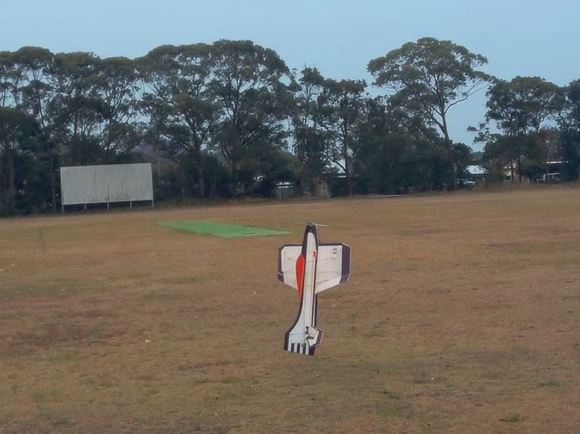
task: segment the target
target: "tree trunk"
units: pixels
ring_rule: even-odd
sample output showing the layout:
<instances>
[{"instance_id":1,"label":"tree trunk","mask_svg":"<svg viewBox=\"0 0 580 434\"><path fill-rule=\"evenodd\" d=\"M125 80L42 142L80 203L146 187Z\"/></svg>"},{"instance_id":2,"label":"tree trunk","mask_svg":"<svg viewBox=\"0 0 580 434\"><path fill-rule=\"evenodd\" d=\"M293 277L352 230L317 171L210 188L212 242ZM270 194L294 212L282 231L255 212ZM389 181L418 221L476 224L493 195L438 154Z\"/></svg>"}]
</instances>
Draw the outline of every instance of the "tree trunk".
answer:
<instances>
[{"instance_id":1,"label":"tree trunk","mask_svg":"<svg viewBox=\"0 0 580 434\"><path fill-rule=\"evenodd\" d=\"M456 170L453 153L452 142L449 135L447 123L445 115L442 118L443 123L442 128L444 136L445 141L445 145L447 152L447 156L449 171L451 178L451 190L453 191L457 189L457 181Z\"/></svg>"},{"instance_id":2,"label":"tree trunk","mask_svg":"<svg viewBox=\"0 0 580 434\"><path fill-rule=\"evenodd\" d=\"M16 194L15 177L15 166L13 150L9 145L6 149L6 160L7 166L8 184L6 205L9 213L14 212L14 201Z\"/></svg>"},{"instance_id":3,"label":"tree trunk","mask_svg":"<svg viewBox=\"0 0 580 434\"><path fill-rule=\"evenodd\" d=\"M7 212L5 208L6 202L5 181L3 171L4 170L0 171L0 216L6 213ZM2 165L3 161L0 161L0 168Z\"/></svg>"},{"instance_id":4,"label":"tree trunk","mask_svg":"<svg viewBox=\"0 0 580 434\"><path fill-rule=\"evenodd\" d=\"M212 177L210 185L209 198L211 199L215 199L217 195L217 176L215 173Z\"/></svg>"},{"instance_id":5,"label":"tree trunk","mask_svg":"<svg viewBox=\"0 0 580 434\"><path fill-rule=\"evenodd\" d=\"M205 179L203 163L203 158L202 156L198 159L197 170L197 189L198 197L202 199L204 199L206 194L205 189Z\"/></svg>"},{"instance_id":6,"label":"tree trunk","mask_svg":"<svg viewBox=\"0 0 580 434\"><path fill-rule=\"evenodd\" d=\"M54 164L54 156L51 150L50 152L50 176L49 178L51 194L52 210L55 214L57 210L57 205L56 180Z\"/></svg>"},{"instance_id":7,"label":"tree trunk","mask_svg":"<svg viewBox=\"0 0 580 434\"><path fill-rule=\"evenodd\" d=\"M344 166L344 170L347 182L348 195L353 197L352 183L350 170L348 158L348 148L347 141L345 138L344 143L343 150Z\"/></svg>"},{"instance_id":8,"label":"tree trunk","mask_svg":"<svg viewBox=\"0 0 580 434\"><path fill-rule=\"evenodd\" d=\"M347 183L348 195L352 197L353 196L352 181L350 172L347 164L345 164L345 173L347 181Z\"/></svg>"},{"instance_id":9,"label":"tree trunk","mask_svg":"<svg viewBox=\"0 0 580 434\"><path fill-rule=\"evenodd\" d=\"M446 143L448 158L448 163L452 181L451 186L451 190L453 191L457 189L457 180L456 169L453 156L453 151L450 139L446 139Z\"/></svg>"},{"instance_id":10,"label":"tree trunk","mask_svg":"<svg viewBox=\"0 0 580 434\"><path fill-rule=\"evenodd\" d=\"M181 200L184 201L187 197L186 189L185 184L185 180L186 176L185 171L183 167L180 167L180 172L179 170L180 176L179 178L180 182L180 186Z\"/></svg>"},{"instance_id":11,"label":"tree trunk","mask_svg":"<svg viewBox=\"0 0 580 434\"><path fill-rule=\"evenodd\" d=\"M230 193L233 197L238 195L238 165L237 161L232 160L231 163L231 181Z\"/></svg>"},{"instance_id":12,"label":"tree trunk","mask_svg":"<svg viewBox=\"0 0 580 434\"><path fill-rule=\"evenodd\" d=\"M517 165L518 177L518 181L521 185L522 181L522 170L521 151L521 143L519 138L518 137L517 152Z\"/></svg>"}]
</instances>

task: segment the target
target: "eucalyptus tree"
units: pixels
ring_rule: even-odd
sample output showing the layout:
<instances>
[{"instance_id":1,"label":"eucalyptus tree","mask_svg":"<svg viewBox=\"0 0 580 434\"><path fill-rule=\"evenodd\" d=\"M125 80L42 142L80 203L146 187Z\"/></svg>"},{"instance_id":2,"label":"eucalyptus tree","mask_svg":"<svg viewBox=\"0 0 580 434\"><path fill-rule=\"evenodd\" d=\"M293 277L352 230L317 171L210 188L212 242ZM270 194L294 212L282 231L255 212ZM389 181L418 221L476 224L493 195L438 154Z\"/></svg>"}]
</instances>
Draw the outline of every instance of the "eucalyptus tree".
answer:
<instances>
[{"instance_id":1,"label":"eucalyptus tree","mask_svg":"<svg viewBox=\"0 0 580 434\"><path fill-rule=\"evenodd\" d=\"M355 131L361 119L364 106L366 83L360 80L334 80L328 79L324 81L324 91L320 98L322 107L322 119L323 125L328 134L328 143L325 147L327 158L342 170L347 180L348 195L353 195L352 176L352 170L351 166L356 144L355 137Z\"/></svg>"},{"instance_id":2,"label":"eucalyptus tree","mask_svg":"<svg viewBox=\"0 0 580 434\"><path fill-rule=\"evenodd\" d=\"M495 143L503 144L509 148L518 173L519 180L521 183L523 172L522 167L523 157L526 152L531 153L536 151L530 148L535 145L541 129L555 122L557 115L561 110L563 102L562 90L555 84L538 77L518 77L510 81L498 80L490 87L487 93L488 97L486 119L487 123L494 123L507 139Z\"/></svg>"},{"instance_id":3,"label":"eucalyptus tree","mask_svg":"<svg viewBox=\"0 0 580 434\"><path fill-rule=\"evenodd\" d=\"M205 160L211 144L212 134L218 113L211 85L212 81L210 57L211 46L207 44L192 44L194 45L173 46L169 45L158 47L139 60L140 69L144 83L143 106L150 122L150 133L160 144L163 156L177 163L185 172L191 164L195 169L194 181L198 196L202 198L206 196L206 174L204 170Z\"/></svg>"},{"instance_id":4,"label":"eucalyptus tree","mask_svg":"<svg viewBox=\"0 0 580 434\"><path fill-rule=\"evenodd\" d=\"M139 115L137 103L139 97L138 74L134 62L123 57L102 59L90 53L61 53L55 55L51 73L55 95L49 106L49 113L53 121L56 140L65 147L65 160L70 164L112 163L129 154L139 139Z\"/></svg>"},{"instance_id":5,"label":"eucalyptus tree","mask_svg":"<svg viewBox=\"0 0 580 434\"><path fill-rule=\"evenodd\" d=\"M104 152L100 147L98 135L104 120L104 105L98 92L100 59L92 53L76 52L74 53L59 53L54 56L53 68L51 72L55 91L55 96L49 104L48 111L53 121L55 138L63 147L63 158L65 163L78 165L94 163L102 161Z\"/></svg>"},{"instance_id":6,"label":"eucalyptus tree","mask_svg":"<svg viewBox=\"0 0 580 434\"><path fill-rule=\"evenodd\" d=\"M260 162L267 158L277 149L284 147L287 134L284 123L288 117L291 98L288 88L290 79L288 67L275 51L264 48L250 41L237 41L221 40L214 43L211 48L211 56L212 91L217 105L218 119L213 139L229 166L234 183L247 184L260 169Z\"/></svg>"},{"instance_id":7,"label":"eucalyptus tree","mask_svg":"<svg viewBox=\"0 0 580 434\"><path fill-rule=\"evenodd\" d=\"M328 141L328 134L323 125L323 114L321 105L325 79L316 68L306 68L301 71L300 77L293 83L294 101L291 116L293 139L293 150L299 166L298 170L301 188L305 194L306 190L311 194L316 195L323 176L328 169L329 163L326 148Z\"/></svg>"},{"instance_id":8,"label":"eucalyptus tree","mask_svg":"<svg viewBox=\"0 0 580 434\"><path fill-rule=\"evenodd\" d=\"M518 76L510 81L498 80L490 88L487 93L488 97L486 118L496 123L498 127L508 135L538 133L546 121L554 117L558 113L562 103L562 92L558 86L539 77L522 77Z\"/></svg>"},{"instance_id":9,"label":"eucalyptus tree","mask_svg":"<svg viewBox=\"0 0 580 434\"><path fill-rule=\"evenodd\" d=\"M17 180L17 167L16 163L19 152L24 146L38 134L38 126L34 118L14 108L2 107L0 110L0 154L1 158L0 171L0 213L13 213L15 210L15 200L17 193L17 183L24 184L24 179Z\"/></svg>"},{"instance_id":10,"label":"eucalyptus tree","mask_svg":"<svg viewBox=\"0 0 580 434\"><path fill-rule=\"evenodd\" d=\"M415 106L424 113L428 120L439 129L445 141L448 167L452 188L456 187L456 168L454 163L453 146L449 131L448 116L450 109L466 100L482 88L491 77L479 69L487 63L487 59L482 55L473 53L466 48L451 41L444 41L431 38L422 38L415 42L409 42L383 56L370 61L368 69L375 79L375 85L386 88L401 101Z\"/></svg>"},{"instance_id":11,"label":"eucalyptus tree","mask_svg":"<svg viewBox=\"0 0 580 434\"><path fill-rule=\"evenodd\" d=\"M13 108L18 105L18 97L19 75L14 63L14 56L12 52L6 51L2 51L0 54L0 107L5 108L11 107Z\"/></svg>"},{"instance_id":12,"label":"eucalyptus tree","mask_svg":"<svg viewBox=\"0 0 580 434\"><path fill-rule=\"evenodd\" d=\"M9 208L14 211L14 199L17 189L25 195L30 195L35 185L44 184L49 185L50 197L43 197L39 202L56 205L56 198L57 181L55 173L57 164L56 151L50 139L50 122L47 113L47 105L53 96L50 83L50 71L52 64L52 53L46 49L34 47L24 47L16 51L0 53L0 107L3 108L1 134L3 165L7 199ZM32 180L42 180L36 183ZM22 179L25 175L29 179Z\"/></svg>"},{"instance_id":13,"label":"eucalyptus tree","mask_svg":"<svg viewBox=\"0 0 580 434\"><path fill-rule=\"evenodd\" d=\"M443 140L431 126L426 122L420 113L400 104L394 99L380 96L366 100L363 118L357 131L357 144L353 167L358 175L359 187L362 192L389 194L407 192L413 189L420 190L432 190L442 185L446 180L444 173L446 168L445 151Z\"/></svg>"},{"instance_id":14,"label":"eucalyptus tree","mask_svg":"<svg viewBox=\"0 0 580 434\"><path fill-rule=\"evenodd\" d=\"M16 106L34 117L42 128L48 128L49 122L47 111L47 103L54 95L51 79L51 69L53 65L54 55L47 49L36 47L23 47L12 54L13 74L17 77L15 90L18 95Z\"/></svg>"},{"instance_id":15,"label":"eucalyptus tree","mask_svg":"<svg viewBox=\"0 0 580 434\"><path fill-rule=\"evenodd\" d=\"M54 63L54 55L47 49L36 47L23 47L12 54L14 70L18 77L17 97L18 103L18 109L34 118L38 126L38 138L30 151L36 164L29 164L35 167L37 172L35 179L41 180L36 184L48 183L49 197L44 198L44 202L48 203L54 212L57 208L59 151L54 134L54 123L49 110L49 105L56 95L52 74ZM32 183L27 183L30 188Z\"/></svg>"},{"instance_id":16,"label":"eucalyptus tree","mask_svg":"<svg viewBox=\"0 0 580 434\"><path fill-rule=\"evenodd\" d=\"M566 98L569 102L570 106L570 120L576 127L580 128L580 80L576 80L571 82L566 89Z\"/></svg>"},{"instance_id":17,"label":"eucalyptus tree","mask_svg":"<svg viewBox=\"0 0 580 434\"><path fill-rule=\"evenodd\" d=\"M564 99L561 112L558 118L558 122L561 134L560 136L562 156L566 164L564 178L570 181L574 181L579 178L580 162L580 79L570 83L564 90Z\"/></svg>"},{"instance_id":18,"label":"eucalyptus tree","mask_svg":"<svg viewBox=\"0 0 580 434\"><path fill-rule=\"evenodd\" d=\"M120 157L128 155L139 142L143 127L140 118L139 107L140 91L138 70L134 61L124 57L114 57L100 60L97 64L95 88L95 96L99 103L100 124L96 133L103 157L104 163L113 163Z\"/></svg>"}]
</instances>

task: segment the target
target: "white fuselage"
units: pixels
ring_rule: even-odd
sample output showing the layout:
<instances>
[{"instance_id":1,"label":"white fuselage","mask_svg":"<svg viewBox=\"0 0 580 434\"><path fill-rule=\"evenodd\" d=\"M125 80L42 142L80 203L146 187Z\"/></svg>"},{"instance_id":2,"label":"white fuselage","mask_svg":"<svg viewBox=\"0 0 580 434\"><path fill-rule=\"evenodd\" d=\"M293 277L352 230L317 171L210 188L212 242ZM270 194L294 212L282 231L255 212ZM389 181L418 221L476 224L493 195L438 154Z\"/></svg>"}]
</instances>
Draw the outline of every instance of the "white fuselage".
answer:
<instances>
[{"instance_id":1,"label":"white fuselage","mask_svg":"<svg viewBox=\"0 0 580 434\"><path fill-rule=\"evenodd\" d=\"M308 232L306 239L304 270L302 288L301 308L299 317L288 336L288 350L304 354L308 354L311 347L315 346L320 340L320 331L316 329L316 273L318 250L317 240L314 233ZM298 280L302 276L297 276Z\"/></svg>"},{"instance_id":2,"label":"white fuselage","mask_svg":"<svg viewBox=\"0 0 580 434\"><path fill-rule=\"evenodd\" d=\"M309 233L307 237L307 243L305 259L304 278L302 305L302 309L304 316L303 321L305 333L307 332L307 328L317 325L315 323L315 290L316 276L317 254L317 244L314 234Z\"/></svg>"},{"instance_id":3,"label":"white fuselage","mask_svg":"<svg viewBox=\"0 0 580 434\"><path fill-rule=\"evenodd\" d=\"M322 330L317 329L317 310L318 296L321 292L347 281L350 274L350 245L335 243L319 244L318 233L316 225L311 223L306 226L302 244L291 244L282 246L279 250L277 278L287 285L297 290L300 301L300 309L294 322L285 334L284 349L289 352L313 356L316 348L320 344L322 337Z\"/></svg>"}]
</instances>

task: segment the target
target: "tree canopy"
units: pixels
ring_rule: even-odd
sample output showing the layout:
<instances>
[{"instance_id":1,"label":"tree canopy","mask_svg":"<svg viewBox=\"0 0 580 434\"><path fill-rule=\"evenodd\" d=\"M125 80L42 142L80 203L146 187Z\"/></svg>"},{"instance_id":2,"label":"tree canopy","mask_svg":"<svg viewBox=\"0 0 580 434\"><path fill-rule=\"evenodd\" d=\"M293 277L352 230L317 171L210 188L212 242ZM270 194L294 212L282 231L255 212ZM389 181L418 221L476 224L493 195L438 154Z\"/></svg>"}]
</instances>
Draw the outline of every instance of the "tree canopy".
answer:
<instances>
[{"instance_id":1,"label":"tree canopy","mask_svg":"<svg viewBox=\"0 0 580 434\"><path fill-rule=\"evenodd\" d=\"M476 163L487 166L486 182L512 179L537 181L553 175L555 163L564 180L577 180L580 161L580 80L563 87L537 77L516 77L507 81L492 77L483 71L487 58L451 41L424 38L405 44L368 63L367 69L375 80L371 87L363 80L327 77L314 67L291 70L277 52L250 41L220 40L216 42L158 46L141 58L101 58L90 52L54 53L38 46L0 52L0 215L57 210L59 206L59 170L60 166L133 162L153 162L157 199L174 201L254 196L273 197L279 183L295 186L294 195L346 195L376 193L405 193L456 188L469 178L468 165ZM481 89L487 89L487 115L476 132L485 152L474 155L468 146L453 142L448 125L449 112Z\"/></svg>"},{"instance_id":2,"label":"tree canopy","mask_svg":"<svg viewBox=\"0 0 580 434\"><path fill-rule=\"evenodd\" d=\"M448 115L450 109L467 99L483 87L481 86L491 78L479 69L487 63L487 57L473 53L466 48L450 41L443 41L432 38L422 38L415 42L410 42L397 49L391 51L384 56L371 60L368 65L368 70L375 78L375 84L391 91L400 104L404 104L423 114L427 120L437 126L443 135L447 152L448 168L452 186L456 185L456 169L453 158L452 143L449 132Z\"/></svg>"}]
</instances>

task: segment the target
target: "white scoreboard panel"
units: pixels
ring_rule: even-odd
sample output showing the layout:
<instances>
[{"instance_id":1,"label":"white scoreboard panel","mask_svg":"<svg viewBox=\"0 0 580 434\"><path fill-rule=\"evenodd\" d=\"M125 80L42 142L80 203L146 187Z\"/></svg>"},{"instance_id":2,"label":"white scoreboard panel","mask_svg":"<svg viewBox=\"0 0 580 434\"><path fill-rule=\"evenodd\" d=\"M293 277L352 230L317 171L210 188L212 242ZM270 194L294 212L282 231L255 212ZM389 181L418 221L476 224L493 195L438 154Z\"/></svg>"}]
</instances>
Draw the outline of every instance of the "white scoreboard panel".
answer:
<instances>
[{"instance_id":1,"label":"white scoreboard panel","mask_svg":"<svg viewBox=\"0 0 580 434\"><path fill-rule=\"evenodd\" d=\"M61 198L63 207L67 205L144 201L154 201L151 163L144 164L124 164L89 166L61 167L60 171L61 181Z\"/></svg>"}]
</instances>

